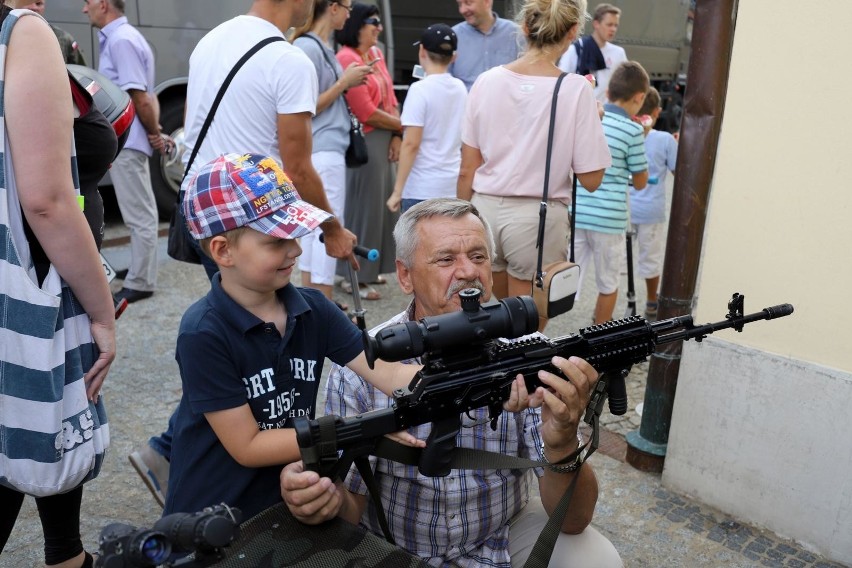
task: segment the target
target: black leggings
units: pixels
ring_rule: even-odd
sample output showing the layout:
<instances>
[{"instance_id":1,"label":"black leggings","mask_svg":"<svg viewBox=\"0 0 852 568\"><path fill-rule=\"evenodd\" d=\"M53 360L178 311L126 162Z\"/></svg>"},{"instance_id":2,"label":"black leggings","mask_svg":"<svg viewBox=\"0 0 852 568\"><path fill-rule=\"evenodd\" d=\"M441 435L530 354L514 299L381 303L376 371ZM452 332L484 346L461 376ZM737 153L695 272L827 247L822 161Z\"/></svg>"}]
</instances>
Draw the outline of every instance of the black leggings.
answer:
<instances>
[{"instance_id":1,"label":"black leggings","mask_svg":"<svg viewBox=\"0 0 852 568\"><path fill-rule=\"evenodd\" d=\"M80 511L83 489L82 485L69 492L35 499L43 529L44 537L45 564L50 565L58 564L73 558L83 552L83 547L80 534ZM5 546L14 526L22 505L25 495L0 485L0 553Z\"/></svg>"}]
</instances>

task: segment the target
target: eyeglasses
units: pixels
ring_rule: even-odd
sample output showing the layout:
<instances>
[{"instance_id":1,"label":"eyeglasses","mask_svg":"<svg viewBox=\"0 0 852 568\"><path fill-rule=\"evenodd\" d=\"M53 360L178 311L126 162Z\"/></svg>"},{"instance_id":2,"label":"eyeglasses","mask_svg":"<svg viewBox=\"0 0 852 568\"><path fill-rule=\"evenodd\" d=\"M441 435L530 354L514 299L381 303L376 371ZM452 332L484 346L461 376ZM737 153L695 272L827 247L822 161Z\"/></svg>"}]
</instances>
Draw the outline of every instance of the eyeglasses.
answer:
<instances>
[{"instance_id":1,"label":"eyeglasses","mask_svg":"<svg viewBox=\"0 0 852 568\"><path fill-rule=\"evenodd\" d=\"M339 1L336 1L332 3L334 3L347 10L347 12L351 13L353 9L353 8L352 4L346 5Z\"/></svg>"},{"instance_id":2,"label":"eyeglasses","mask_svg":"<svg viewBox=\"0 0 852 568\"><path fill-rule=\"evenodd\" d=\"M377 16L375 17L367 18L362 22L366 25L372 25L377 26L381 25L381 19Z\"/></svg>"}]
</instances>

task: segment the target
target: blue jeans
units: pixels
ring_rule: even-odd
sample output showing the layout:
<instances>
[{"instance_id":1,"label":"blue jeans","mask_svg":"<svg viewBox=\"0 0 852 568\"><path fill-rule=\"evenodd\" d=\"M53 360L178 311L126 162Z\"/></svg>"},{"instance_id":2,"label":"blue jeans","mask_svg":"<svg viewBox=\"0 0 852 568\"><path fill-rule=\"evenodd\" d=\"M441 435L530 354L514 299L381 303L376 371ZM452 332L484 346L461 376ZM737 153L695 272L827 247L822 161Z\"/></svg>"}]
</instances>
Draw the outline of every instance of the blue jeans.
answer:
<instances>
[{"instance_id":1,"label":"blue jeans","mask_svg":"<svg viewBox=\"0 0 852 568\"><path fill-rule=\"evenodd\" d=\"M168 461L170 461L174 428L177 414L177 409L176 407L170 416L168 423L167 430L161 433L159 436L151 437L148 442L150 447L155 451L161 455Z\"/></svg>"},{"instance_id":2,"label":"blue jeans","mask_svg":"<svg viewBox=\"0 0 852 568\"><path fill-rule=\"evenodd\" d=\"M410 208L425 200L417 199L410 199L402 198L400 206L400 213L404 213Z\"/></svg>"},{"instance_id":3,"label":"blue jeans","mask_svg":"<svg viewBox=\"0 0 852 568\"><path fill-rule=\"evenodd\" d=\"M167 429L158 436L149 438L149 446L158 453L162 455L167 461L170 461L174 428L177 412L176 407L169 419ZM204 253L197 240L192 237L184 223L183 227L189 237L193 247L199 255L202 264L209 280L218 272L218 267L212 259Z\"/></svg>"}]
</instances>

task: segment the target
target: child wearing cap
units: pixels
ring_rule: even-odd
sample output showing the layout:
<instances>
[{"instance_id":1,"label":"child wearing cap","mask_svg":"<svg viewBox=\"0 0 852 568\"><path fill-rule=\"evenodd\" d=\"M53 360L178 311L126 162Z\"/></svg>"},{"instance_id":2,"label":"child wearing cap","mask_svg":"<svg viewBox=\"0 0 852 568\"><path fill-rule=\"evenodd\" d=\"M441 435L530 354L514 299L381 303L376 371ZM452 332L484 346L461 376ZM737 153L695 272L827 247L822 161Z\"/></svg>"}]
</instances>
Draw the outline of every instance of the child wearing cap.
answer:
<instances>
[{"instance_id":1,"label":"child wearing cap","mask_svg":"<svg viewBox=\"0 0 852 568\"><path fill-rule=\"evenodd\" d=\"M434 24L425 29L419 42L419 63L427 71L424 79L411 85L405 100L401 117L404 133L394 191L386 202L390 211L406 210L415 204L426 199L442 197L455 197L461 158L461 128L467 94L464 83L448 73L449 66L454 61L458 43L457 36L451 27L445 24Z\"/></svg>"},{"instance_id":2,"label":"child wearing cap","mask_svg":"<svg viewBox=\"0 0 852 568\"><path fill-rule=\"evenodd\" d=\"M299 416L313 417L324 358L353 369L387 394L409 382L413 374L409 366L379 362L371 371L363 353L360 332L333 303L315 289L297 288L290 283L291 274L301 250L297 241L332 216L302 200L278 163L266 156L227 154L201 167L192 181L182 205L189 231L219 268L208 294L185 311L179 329L176 354L184 390L176 416L165 514L196 511L222 502L241 509L246 519L281 501L279 486L280 466L301 459L291 421ZM411 436L401 435L412 444L418 445Z\"/></svg>"}]
</instances>

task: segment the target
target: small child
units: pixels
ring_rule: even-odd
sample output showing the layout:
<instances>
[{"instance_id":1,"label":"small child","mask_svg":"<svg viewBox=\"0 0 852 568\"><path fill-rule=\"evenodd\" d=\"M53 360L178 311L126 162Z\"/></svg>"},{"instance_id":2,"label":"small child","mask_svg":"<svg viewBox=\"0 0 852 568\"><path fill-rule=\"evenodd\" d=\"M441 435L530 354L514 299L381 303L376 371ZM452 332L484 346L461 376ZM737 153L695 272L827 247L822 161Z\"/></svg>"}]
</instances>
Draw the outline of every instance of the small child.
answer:
<instances>
[{"instance_id":1,"label":"small child","mask_svg":"<svg viewBox=\"0 0 852 568\"><path fill-rule=\"evenodd\" d=\"M593 321L597 324L611 320L617 297L619 278L626 255L625 233L628 225L627 197L629 177L637 190L644 188L648 179L648 165L645 153L643 127L632 119L641 108L650 85L648 75L641 65L634 61L627 61L618 66L611 76L608 88L608 98L611 102L604 105L605 113L602 122L612 159L612 166L606 169L601 185L593 193L578 188L576 210L575 259L584 274L592 262L594 266L598 293Z\"/></svg>"},{"instance_id":2,"label":"small child","mask_svg":"<svg viewBox=\"0 0 852 568\"><path fill-rule=\"evenodd\" d=\"M667 233L667 216L665 183L668 170L674 172L676 165L678 143L674 136L667 132L652 129L662 111L660 94L651 86L639 114L651 116L652 122L646 129L645 146L650 178L647 187L640 192L631 187L629 194L631 226L638 245L638 253L637 276L645 279L647 291L645 314L646 320L656 320L658 303L657 297L664 256Z\"/></svg>"},{"instance_id":3,"label":"small child","mask_svg":"<svg viewBox=\"0 0 852 568\"><path fill-rule=\"evenodd\" d=\"M279 482L280 466L301 459L292 424L295 417L313 418L324 358L354 369L386 394L408 384L413 374L409 366L377 362L375 371L370 369L363 353L361 334L342 311L317 290L292 286L290 278L301 250L296 239L315 229L332 215L301 200L289 179L275 160L266 156L227 154L203 166L191 182L182 206L190 232L219 268L209 293L186 311L179 327L176 354L184 390L176 416L165 514L196 511L221 502L241 509L246 519L281 501Z\"/></svg>"},{"instance_id":4,"label":"small child","mask_svg":"<svg viewBox=\"0 0 852 568\"><path fill-rule=\"evenodd\" d=\"M415 204L426 199L441 197L455 197L461 158L461 129L467 92L463 82L448 73L448 68L454 60L458 42L456 34L451 27L445 24L435 24L428 27L421 36L419 51L419 62L426 72L426 77L411 86L406 97L401 117L404 133L394 191L386 202L390 211L406 210Z\"/></svg>"}]
</instances>

